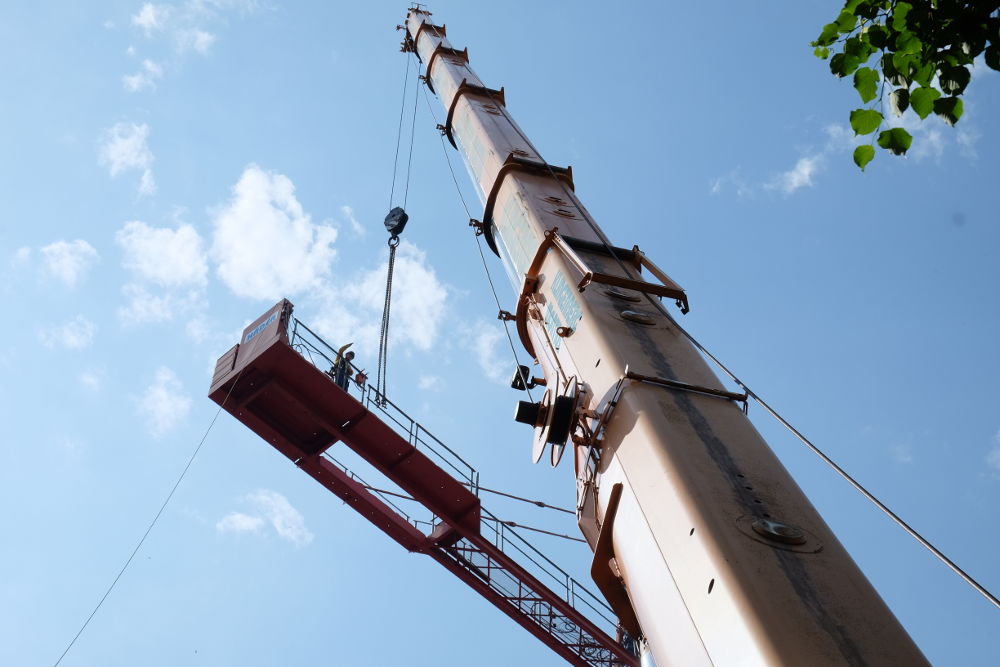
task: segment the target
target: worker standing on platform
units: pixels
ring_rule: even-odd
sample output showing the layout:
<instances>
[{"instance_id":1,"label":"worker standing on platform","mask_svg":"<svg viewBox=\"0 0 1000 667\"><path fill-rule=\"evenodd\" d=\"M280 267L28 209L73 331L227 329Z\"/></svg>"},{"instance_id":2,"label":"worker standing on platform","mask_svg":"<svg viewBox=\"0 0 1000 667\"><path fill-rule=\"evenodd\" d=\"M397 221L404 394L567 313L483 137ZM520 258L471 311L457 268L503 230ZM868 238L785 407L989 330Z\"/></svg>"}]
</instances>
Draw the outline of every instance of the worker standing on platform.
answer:
<instances>
[{"instance_id":1,"label":"worker standing on platform","mask_svg":"<svg viewBox=\"0 0 1000 667\"><path fill-rule=\"evenodd\" d=\"M337 353L336 359L330 373L333 377L336 384L347 392L349 384L349 379L353 374L352 364L351 363L355 356L354 351L346 351L353 343L348 343L340 348Z\"/></svg>"}]
</instances>

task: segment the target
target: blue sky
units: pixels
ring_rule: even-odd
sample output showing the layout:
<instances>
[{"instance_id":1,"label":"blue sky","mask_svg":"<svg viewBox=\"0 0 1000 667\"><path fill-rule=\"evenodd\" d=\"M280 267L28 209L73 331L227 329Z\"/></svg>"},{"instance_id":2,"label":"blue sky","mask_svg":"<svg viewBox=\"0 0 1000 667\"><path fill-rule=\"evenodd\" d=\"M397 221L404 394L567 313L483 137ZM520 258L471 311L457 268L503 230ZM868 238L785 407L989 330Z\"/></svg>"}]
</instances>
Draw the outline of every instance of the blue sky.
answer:
<instances>
[{"instance_id":1,"label":"blue sky","mask_svg":"<svg viewBox=\"0 0 1000 667\"><path fill-rule=\"evenodd\" d=\"M243 326L284 295L332 342L353 340L362 364L374 368L385 258L384 230L404 62L397 49L406 3L281 3L246 0L181 0L171 3L9 3L0 10L0 150L0 285L9 315L0 346L0 497L6 510L0 593L0 663L52 665L124 562L216 412L206 395L213 361L235 342ZM573 166L578 194L617 245L638 245L688 291L693 309L683 322L699 340L831 456L995 593L1000 587L995 554L1000 546L1000 407L997 396L1000 263L998 130L1000 75L977 68L958 127L903 118L916 139L905 160L880 153L862 175L851 162L847 113L859 103L849 82L835 80L807 45L839 8L832 2L771 2L748 5L512 1L502 6L441 1L430 6L485 81L506 88L508 108L550 163ZM546 648L428 559L406 554L229 416L223 415L146 544L63 665L561 664ZM572 467L531 466L529 434L509 418L517 394L503 385L513 363L427 107L421 98L394 314L389 394L481 471L484 484L568 507L573 501ZM1000 615L751 405L750 416L934 664L986 665L993 656ZM573 521L490 500L495 515L575 535ZM585 580L588 554L583 545L541 536L535 541ZM499 260L490 259L506 308L514 305ZM466 200L477 200L458 170Z\"/></svg>"}]
</instances>

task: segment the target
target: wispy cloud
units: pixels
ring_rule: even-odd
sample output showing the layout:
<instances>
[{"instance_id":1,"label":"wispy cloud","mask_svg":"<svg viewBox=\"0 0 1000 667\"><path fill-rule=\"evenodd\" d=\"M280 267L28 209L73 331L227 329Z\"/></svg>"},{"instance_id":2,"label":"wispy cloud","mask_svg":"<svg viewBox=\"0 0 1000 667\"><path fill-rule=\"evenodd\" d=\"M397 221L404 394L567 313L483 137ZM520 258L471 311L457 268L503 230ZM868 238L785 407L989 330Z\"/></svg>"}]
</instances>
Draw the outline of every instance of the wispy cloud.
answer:
<instances>
[{"instance_id":1,"label":"wispy cloud","mask_svg":"<svg viewBox=\"0 0 1000 667\"><path fill-rule=\"evenodd\" d=\"M353 207L346 205L340 207L341 212L349 223L354 234L360 237L364 237L366 234L366 230L355 217Z\"/></svg>"},{"instance_id":2,"label":"wispy cloud","mask_svg":"<svg viewBox=\"0 0 1000 667\"><path fill-rule=\"evenodd\" d=\"M996 473L1000 474L1000 432L999 430L993 439L993 445L987 454L986 459L987 465Z\"/></svg>"},{"instance_id":3,"label":"wispy cloud","mask_svg":"<svg viewBox=\"0 0 1000 667\"><path fill-rule=\"evenodd\" d=\"M216 37L213 33L197 28L179 30L176 34L175 41L178 52L182 53L193 51L202 55L206 55L210 52L212 45L216 42Z\"/></svg>"},{"instance_id":4,"label":"wispy cloud","mask_svg":"<svg viewBox=\"0 0 1000 667\"><path fill-rule=\"evenodd\" d=\"M138 189L141 194L148 195L155 193L156 187L152 171L153 155L148 146L149 127L146 123L140 124L121 122L103 132L98 158L99 164L107 167L112 179L125 172L134 170L142 173Z\"/></svg>"},{"instance_id":5,"label":"wispy cloud","mask_svg":"<svg viewBox=\"0 0 1000 667\"><path fill-rule=\"evenodd\" d=\"M512 372L512 362L510 357L504 353L503 344L504 334L499 325L481 320L476 323L467 339L471 342L471 350L481 371L491 381L499 384L506 385Z\"/></svg>"},{"instance_id":6,"label":"wispy cloud","mask_svg":"<svg viewBox=\"0 0 1000 667\"><path fill-rule=\"evenodd\" d=\"M821 165L824 156L820 154L800 158L796 163L793 168L776 176L763 186L767 189L778 190L787 196L792 194L801 187L813 186L813 177Z\"/></svg>"},{"instance_id":7,"label":"wispy cloud","mask_svg":"<svg viewBox=\"0 0 1000 667\"><path fill-rule=\"evenodd\" d=\"M81 238L71 241L60 240L45 246L40 249L44 270L50 275L64 283L69 287L74 287L94 264L99 260L99 256L95 248ZM30 256L30 249L21 248L17 253L26 261Z\"/></svg>"},{"instance_id":8,"label":"wispy cloud","mask_svg":"<svg viewBox=\"0 0 1000 667\"><path fill-rule=\"evenodd\" d=\"M420 375L417 384L419 390L426 391L439 391L443 386L443 381L441 377L434 375Z\"/></svg>"},{"instance_id":9,"label":"wispy cloud","mask_svg":"<svg viewBox=\"0 0 1000 667\"><path fill-rule=\"evenodd\" d=\"M61 325L41 329L38 333L40 341L47 347L62 347L76 350L85 348L91 344L97 332L97 326L91 321L82 315L78 315L71 320Z\"/></svg>"},{"instance_id":10,"label":"wispy cloud","mask_svg":"<svg viewBox=\"0 0 1000 667\"><path fill-rule=\"evenodd\" d=\"M295 509L284 495L272 490L262 489L245 496L244 500L254 508L254 513L230 512L216 523L216 530L225 533L260 533L266 524L270 525L281 539L298 547L304 547L313 541L315 535L307 528L303 516Z\"/></svg>"},{"instance_id":11,"label":"wispy cloud","mask_svg":"<svg viewBox=\"0 0 1000 667\"><path fill-rule=\"evenodd\" d=\"M148 36L165 29L168 20L171 13L172 9L169 5L159 5L147 2L143 4L138 13L131 17L131 24L139 28Z\"/></svg>"},{"instance_id":12,"label":"wispy cloud","mask_svg":"<svg viewBox=\"0 0 1000 667\"><path fill-rule=\"evenodd\" d=\"M908 444L894 444L891 449L891 454L893 458L897 463L906 464L912 464L914 460L912 449Z\"/></svg>"},{"instance_id":13,"label":"wispy cloud","mask_svg":"<svg viewBox=\"0 0 1000 667\"><path fill-rule=\"evenodd\" d=\"M129 92L136 92L147 90L155 89L157 80L163 76L163 70L161 66L150 60L147 59L142 62L140 70L133 74L123 76L123 86Z\"/></svg>"},{"instance_id":14,"label":"wispy cloud","mask_svg":"<svg viewBox=\"0 0 1000 667\"><path fill-rule=\"evenodd\" d=\"M172 321L178 314L202 309L205 304L204 291L200 289L186 290L151 291L148 286L140 283L127 283L121 288L126 304L118 309L118 316L121 323L127 326L134 326Z\"/></svg>"},{"instance_id":15,"label":"wispy cloud","mask_svg":"<svg viewBox=\"0 0 1000 667\"><path fill-rule=\"evenodd\" d=\"M145 420L147 429L154 437L161 437L177 426L189 413L192 401L184 392L181 382L170 368L162 366L156 372L153 380L136 402L137 413Z\"/></svg>"},{"instance_id":16,"label":"wispy cloud","mask_svg":"<svg viewBox=\"0 0 1000 667\"><path fill-rule=\"evenodd\" d=\"M103 383L104 373L96 370L87 370L79 373L79 381L81 386L88 391L92 392L96 392L100 390Z\"/></svg>"},{"instance_id":17,"label":"wispy cloud","mask_svg":"<svg viewBox=\"0 0 1000 667\"><path fill-rule=\"evenodd\" d=\"M235 533L258 532L265 524L263 517L257 516L253 516L237 512L233 512L220 519L216 524L216 530L223 533L230 532Z\"/></svg>"}]
</instances>

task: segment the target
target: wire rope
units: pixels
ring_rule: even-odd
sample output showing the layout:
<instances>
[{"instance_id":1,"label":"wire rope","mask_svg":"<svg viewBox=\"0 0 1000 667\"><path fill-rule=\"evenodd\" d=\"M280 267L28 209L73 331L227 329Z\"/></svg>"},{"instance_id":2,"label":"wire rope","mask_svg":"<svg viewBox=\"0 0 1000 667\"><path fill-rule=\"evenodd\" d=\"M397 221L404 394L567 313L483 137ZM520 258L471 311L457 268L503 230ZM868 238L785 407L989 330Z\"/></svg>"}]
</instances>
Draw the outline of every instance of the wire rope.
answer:
<instances>
[{"instance_id":1,"label":"wire rope","mask_svg":"<svg viewBox=\"0 0 1000 667\"><path fill-rule=\"evenodd\" d=\"M404 75L404 82L397 133L394 161L388 208L392 209L396 179L398 168L398 161L406 99L407 88L408 86L410 66L410 61L407 57Z\"/></svg>"},{"instance_id":2,"label":"wire rope","mask_svg":"<svg viewBox=\"0 0 1000 667\"><path fill-rule=\"evenodd\" d=\"M403 208L405 209L408 198L414 141L415 131L415 125L419 93L419 79L422 66L418 62L417 73L417 79L415 82L413 105L413 110L411 122L411 131L409 151L406 173L406 179L403 204Z\"/></svg>"},{"instance_id":3,"label":"wire rope","mask_svg":"<svg viewBox=\"0 0 1000 667\"><path fill-rule=\"evenodd\" d=\"M527 374L521 371L521 366L507 320L501 320L507 340L515 362L515 366L524 386L530 401L535 402L529 386L530 380ZM439 136L445 159L459 198L468 218L472 219L471 212L462 192L445 144L443 135ZM499 312L503 309L483 251L482 244L478 234L475 238L480 259L495 302ZM426 89L424 89L424 98L433 120L437 123L437 117L430 104Z\"/></svg>"},{"instance_id":4,"label":"wire rope","mask_svg":"<svg viewBox=\"0 0 1000 667\"><path fill-rule=\"evenodd\" d=\"M211 431L242 374L242 369L234 381L227 394L209 424L201 439L157 512L120 570L106 590L95 607L59 657L55 662L53 667L57 667L75 644L116 586L151 532L189 470Z\"/></svg>"},{"instance_id":5,"label":"wire rope","mask_svg":"<svg viewBox=\"0 0 1000 667\"><path fill-rule=\"evenodd\" d=\"M647 301L670 320L687 339L750 397L839 475L901 528L980 594L996 607L1000 609L1000 600L882 502L793 426L695 339L666 309L659 300L644 292ZM609 255L613 258L626 276L633 278L632 274L615 253L609 239L582 206L578 206L584 220L601 241ZM558 178L551 166L536 150L539 159L570 202L575 199L564 182ZM506 108L487 90L486 94L491 98L520 137L531 147L531 143L507 112Z\"/></svg>"}]
</instances>

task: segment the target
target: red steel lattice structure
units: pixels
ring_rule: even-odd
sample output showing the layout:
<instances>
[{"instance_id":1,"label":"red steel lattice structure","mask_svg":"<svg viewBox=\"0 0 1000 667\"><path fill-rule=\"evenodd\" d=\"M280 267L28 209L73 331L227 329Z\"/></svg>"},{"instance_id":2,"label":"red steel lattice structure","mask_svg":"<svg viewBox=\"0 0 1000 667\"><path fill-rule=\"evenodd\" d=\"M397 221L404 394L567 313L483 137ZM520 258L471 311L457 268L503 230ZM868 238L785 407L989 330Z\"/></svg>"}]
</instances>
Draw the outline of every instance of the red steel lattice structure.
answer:
<instances>
[{"instance_id":1,"label":"red steel lattice structure","mask_svg":"<svg viewBox=\"0 0 1000 667\"><path fill-rule=\"evenodd\" d=\"M291 317L292 304L284 299L246 328L240 342L217 361L209 396L298 466L409 551L429 555L572 664L586 666L638 665L638 659L582 611L602 616L606 625L615 625L607 607L481 506L476 471L399 410L373 389L366 389L360 402L337 385L304 355L331 362L332 348ZM329 457L326 451L338 441L347 446L435 516L428 534L384 493L380 493ZM565 591L562 597L540 579L546 576ZM376 408L406 434L405 438L375 413ZM441 467L448 466L460 480Z\"/></svg>"}]
</instances>

